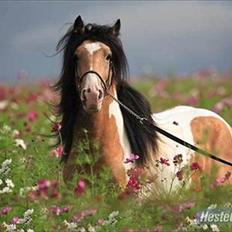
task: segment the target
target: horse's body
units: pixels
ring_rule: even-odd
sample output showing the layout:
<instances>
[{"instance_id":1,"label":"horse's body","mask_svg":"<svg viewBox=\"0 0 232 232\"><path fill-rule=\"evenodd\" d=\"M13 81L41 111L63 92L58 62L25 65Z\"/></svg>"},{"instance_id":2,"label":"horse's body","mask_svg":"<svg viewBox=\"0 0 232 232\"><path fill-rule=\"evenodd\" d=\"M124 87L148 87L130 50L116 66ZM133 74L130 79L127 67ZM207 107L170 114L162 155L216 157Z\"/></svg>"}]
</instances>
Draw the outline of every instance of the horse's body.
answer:
<instances>
[{"instance_id":1,"label":"horse's body","mask_svg":"<svg viewBox=\"0 0 232 232\"><path fill-rule=\"evenodd\" d=\"M184 106L180 106L160 113L152 114L148 103L144 97L128 85L122 76L126 66L126 59L118 37L120 26L120 20L113 27L93 25L85 25L79 16L73 26L62 39L58 47L64 45L60 50L64 49L64 61L62 75L56 86L61 92L61 101L59 107L62 118L62 125L61 134L65 149L64 180L68 181L73 175L76 169L75 161L78 157L78 146L81 140L87 136L90 142L99 144L102 155L102 158L96 166L96 169L105 164L110 167L115 178L122 187L126 186L128 179L127 170L138 165L147 168L146 174L150 177L157 174L156 161L162 157L169 160L170 166L166 167L165 173L166 183L158 177L157 186L168 188L171 178L176 172L173 162L174 156L181 154L183 158L182 166L189 165L194 161L198 161L204 171L209 173L214 162L206 157L195 155L193 151L159 134L152 128L146 128L132 115L125 111L109 94L114 96L141 116L153 120L156 125L184 140L216 154L222 158L232 162L232 134L230 126L218 115L208 110ZM227 171L231 171L230 167L217 163L219 175L224 175ZM130 158L131 152L140 156L136 163L124 162ZM77 57L74 62L73 56ZM177 180L174 185L178 184Z\"/></svg>"}]
</instances>

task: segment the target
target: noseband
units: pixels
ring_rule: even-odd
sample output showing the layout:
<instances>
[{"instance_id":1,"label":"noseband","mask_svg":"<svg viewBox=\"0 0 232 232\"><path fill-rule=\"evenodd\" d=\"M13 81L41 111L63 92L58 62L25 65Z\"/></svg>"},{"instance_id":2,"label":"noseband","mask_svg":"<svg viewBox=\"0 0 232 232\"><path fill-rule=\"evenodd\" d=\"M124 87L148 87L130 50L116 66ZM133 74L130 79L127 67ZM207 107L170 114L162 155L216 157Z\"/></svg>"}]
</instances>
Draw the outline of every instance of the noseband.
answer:
<instances>
[{"instance_id":1,"label":"noseband","mask_svg":"<svg viewBox=\"0 0 232 232\"><path fill-rule=\"evenodd\" d=\"M104 96L106 96L108 93L108 89L111 87L112 83L112 77L110 77L110 73L111 69L113 71L112 61L111 60L109 64L109 68L108 77L106 81L105 82L99 73L93 70L90 70L86 72L79 78L78 83L78 88L80 92L81 86L81 85L86 75L91 73L96 75L99 79L103 87L104 92ZM113 77L113 73L112 71L112 75Z\"/></svg>"}]
</instances>

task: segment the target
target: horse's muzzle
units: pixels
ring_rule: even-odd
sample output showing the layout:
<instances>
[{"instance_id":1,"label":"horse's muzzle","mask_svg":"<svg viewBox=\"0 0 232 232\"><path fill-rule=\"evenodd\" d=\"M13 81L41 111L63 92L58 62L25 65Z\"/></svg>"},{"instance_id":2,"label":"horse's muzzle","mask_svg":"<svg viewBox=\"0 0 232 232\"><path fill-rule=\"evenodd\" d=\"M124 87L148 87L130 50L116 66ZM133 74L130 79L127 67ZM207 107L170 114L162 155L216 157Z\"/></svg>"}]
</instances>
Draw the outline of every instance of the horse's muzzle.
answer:
<instances>
[{"instance_id":1,"label":"horse's muzzle","mask_svg":"<svg viewBox=\"0 0 232 232\"><path fill-rule=\"evenodd\" d=\"M82 89L82 102L84 110L88 113L92 113L97 112L101 110L103 98L103 94L101 90Z\"/></svg>"}]
</instances>

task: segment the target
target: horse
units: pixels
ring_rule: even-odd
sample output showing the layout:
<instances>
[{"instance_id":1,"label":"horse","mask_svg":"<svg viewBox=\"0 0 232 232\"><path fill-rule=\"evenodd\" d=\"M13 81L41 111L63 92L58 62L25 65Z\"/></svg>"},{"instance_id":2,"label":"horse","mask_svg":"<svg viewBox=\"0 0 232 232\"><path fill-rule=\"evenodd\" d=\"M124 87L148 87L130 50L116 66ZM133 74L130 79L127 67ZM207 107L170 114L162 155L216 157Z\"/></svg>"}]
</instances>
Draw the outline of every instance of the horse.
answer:
<instances>
[{"instance_id":1,"label":"horse","mask_svg":"<svg viewBox=\"0 0 232 232\"><path fill-rule=\"evenodd\" d=\"M208 151L215 152L222 159L232 161L232 130L228 123L217 114L209 110L187 106L178 106L159 113L152 113L150 105L143 95L128 84L128 65L121 41L119 37L120 33L121 23L119 18L114 25L85 24L79 15L67 32L59 41L56 48L58 52L63 52L63 65L60 77L55 85L56 91L60 92L60 101L58 105L58 111L62 118L61 123L61 136L64 149L63 162L64 160L63 175L65 183L70 182L77 170L76 160L78 156L78 145L86 135L91 144L97 143L101 152L101 158L96 169L105 165L109 167L117 183L123 188L127 187L129 169L137 167L146 167L145 175L150 176L157 174L156 162L161 158L171 161L177 153L182 155L182 165L189 165L194 161L199 163L204 173L210 173L213 166L217 166L218 176L231 171L231 167L218 163L206 157L197 155L190 149L160 134L152 127L146 127L140 123L137 118L113 99L118 100L140 116L149 119L156 125L191 144L195 144ZM175 165L171 162L164 173L166 181L165 186L170 185L172 176L175 171ZM140 157L134 162L124 162L130 158L131 154L135 154ZM199 177L194 175L191 182L197 182ZM162 184L161 179L158 184Z\"/></svg>"}]
</instances>

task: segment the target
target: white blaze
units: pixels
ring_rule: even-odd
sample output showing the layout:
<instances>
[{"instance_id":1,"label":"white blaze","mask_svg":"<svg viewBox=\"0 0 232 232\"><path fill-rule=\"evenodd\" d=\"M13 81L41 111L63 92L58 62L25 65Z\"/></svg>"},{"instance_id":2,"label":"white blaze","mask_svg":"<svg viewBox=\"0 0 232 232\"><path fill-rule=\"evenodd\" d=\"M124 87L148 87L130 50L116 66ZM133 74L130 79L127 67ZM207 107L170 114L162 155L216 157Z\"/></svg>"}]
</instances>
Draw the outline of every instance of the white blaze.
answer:
<instances>
[{"instance_id":1,"label":"white blaze","mask_svg":"<svg viewBox=\"0 0 232 232\"><path fill-rule=\"evenodd\" d=\"M84 45L84 49L85 47L86 49L90 54L90 55L94 55L92 54L101 48L101 46L99 42L93 42L91 43L87 43Z\"/></svg>"},{"instance_id":2,"label":"white blaze","mask_svg":"<svg viewBox=\"0 0 232 232\"><path fill-rule=\"evenodd\" d=\"M91 57L90 70L92 70L93 63L93 59L92 57L94 52L99 51L97 50L101 49L101 46L99 42L89 42L91 43L86 43L84 46L85 49L87 50Z\"/></svg>"}]
</instances>

